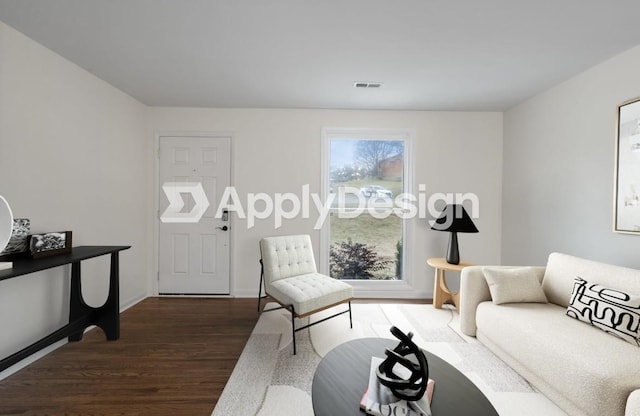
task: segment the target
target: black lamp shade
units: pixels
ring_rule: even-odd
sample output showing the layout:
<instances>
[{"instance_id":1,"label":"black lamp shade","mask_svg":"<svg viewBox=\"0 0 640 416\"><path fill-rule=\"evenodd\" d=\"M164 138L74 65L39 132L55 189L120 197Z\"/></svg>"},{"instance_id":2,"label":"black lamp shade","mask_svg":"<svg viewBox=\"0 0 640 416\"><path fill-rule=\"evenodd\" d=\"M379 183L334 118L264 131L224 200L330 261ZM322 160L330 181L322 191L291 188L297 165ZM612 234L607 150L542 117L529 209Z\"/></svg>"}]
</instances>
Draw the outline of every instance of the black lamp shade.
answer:
<instances>
[{"instance_id":1,"label":"black lamp shade","mask_svg":"<svg viewBox=\"0 0 640 416\"><path fill-rule=\"evenodd\" d=\"M450 204L452 205L447 205L440 215L435 221L431 228L431 229L439 231L444 231L468 233L477 233L478 230L470 217L462 205L458 204Z\"/></svg>"},{"instance_id":2,"label":"black lamp shade","mask_svg":"<svg viewBox=\"0 0 640 416\"><path fill-rule=\"evenodd\" d=\"M458 204L452 204L446 206L439 217L435 221L430 228L439 231L447 231L451 232L446 260L451 264L459 264L460 259L459 254L457 236L457 232L468 233L477 233L478 229L462 205Z\"/></svg>"}]
</instances>

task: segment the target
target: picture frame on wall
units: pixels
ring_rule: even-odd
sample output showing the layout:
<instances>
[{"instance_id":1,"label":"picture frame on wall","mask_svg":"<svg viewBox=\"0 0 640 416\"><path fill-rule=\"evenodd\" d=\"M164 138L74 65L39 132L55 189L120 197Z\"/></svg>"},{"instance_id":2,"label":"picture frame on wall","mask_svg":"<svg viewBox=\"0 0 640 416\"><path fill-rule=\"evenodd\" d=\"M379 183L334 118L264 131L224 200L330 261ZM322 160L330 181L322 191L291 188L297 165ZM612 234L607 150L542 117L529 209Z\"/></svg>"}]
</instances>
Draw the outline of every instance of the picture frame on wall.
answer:
<instances>
[{"instance_id":1,"label":"picture frame on wall","mask_svg":"<svg viewBox=\"0 0 640 416\"><path fill-rule=\"evenodd\" d=\"M617 111L616 146L614 197L614 231L619 233L640 234L640 97L619 104Z\"/></svg>"}]
</instances>

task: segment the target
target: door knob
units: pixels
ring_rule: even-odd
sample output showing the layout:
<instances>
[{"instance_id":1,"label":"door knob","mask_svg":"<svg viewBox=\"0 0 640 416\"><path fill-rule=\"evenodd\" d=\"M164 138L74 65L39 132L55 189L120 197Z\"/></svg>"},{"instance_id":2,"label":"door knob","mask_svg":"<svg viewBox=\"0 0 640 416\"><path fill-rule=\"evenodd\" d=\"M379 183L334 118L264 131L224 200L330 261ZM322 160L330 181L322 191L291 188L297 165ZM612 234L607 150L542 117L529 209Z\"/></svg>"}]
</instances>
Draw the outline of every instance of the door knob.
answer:
<instances>
[{"instance_id":1,"label":"door knob","mask_svg":"<svg viewBox=\"0 0 640 416\"><path fill-rule=\"evenodd\" d=\"M215 228L222 230L223 231L227 231L229 229L228 226L224 225L226 226L218 227Z\"/></svg>"}]
</instances>

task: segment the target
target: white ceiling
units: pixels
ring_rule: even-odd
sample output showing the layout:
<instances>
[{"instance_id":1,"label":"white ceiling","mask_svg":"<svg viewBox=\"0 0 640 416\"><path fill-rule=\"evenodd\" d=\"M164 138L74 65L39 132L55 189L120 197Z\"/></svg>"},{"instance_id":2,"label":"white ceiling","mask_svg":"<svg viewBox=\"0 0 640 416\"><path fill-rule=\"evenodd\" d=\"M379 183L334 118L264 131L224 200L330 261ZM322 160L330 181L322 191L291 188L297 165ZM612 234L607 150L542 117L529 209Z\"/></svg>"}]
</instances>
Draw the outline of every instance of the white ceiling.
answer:
<instances>
[{"instance_id":1,"label":"white ceiling","mask_svg":"<svg viewBox=\"0 0 640 416\"><path fill-rule=\"evenodd\" d=\"M598 63L640 44L640 1L636 0L0 0L0 20L11 26L148 105L161 106L395 109L400 110L504 110ZM354 89L353 82L383 82L380 89Z\"/></svg>"}]
</instances>

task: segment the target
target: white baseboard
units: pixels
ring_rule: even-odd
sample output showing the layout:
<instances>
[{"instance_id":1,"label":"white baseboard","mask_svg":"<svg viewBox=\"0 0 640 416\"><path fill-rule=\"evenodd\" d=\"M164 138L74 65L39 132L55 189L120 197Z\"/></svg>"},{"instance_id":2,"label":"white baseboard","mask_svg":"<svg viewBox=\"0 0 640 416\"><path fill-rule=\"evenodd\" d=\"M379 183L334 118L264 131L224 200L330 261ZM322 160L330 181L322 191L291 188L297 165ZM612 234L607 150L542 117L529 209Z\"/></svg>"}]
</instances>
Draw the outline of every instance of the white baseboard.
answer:
<instances>
[{"instance_id":1,"label":"white baseboard","mask_svg":"<svg viewBox=\"0 0 640 416\"><path fill-rule=\"evenodd\" d=\"M383 290L371 290L356 288L354 291L354 297L357 298L404 299L431 299L433 295L432 291L424 291L400 289L395 290L391 289ZM237 298L257 298L257 294L256 291L250 290L236 290L233 296Z\"/></svg>"},{"instance_id":2,"label":"white baseboard","mask_svg":"<svg viewBox=\"0 0 640 416\"><path fill-rule=\"evenodd\" d=\"M26 358L22 360L10 367L1 372L0 373L0 381L6 378L24 368L55 350L66 344L69 341L65 340L61 340L57 342L48 346Z\"/></svg>"},{"instance_id":3,"label":"white baseboard","mask_svg":"<svg viewBox=\"0 0 640 416\"><path fill-rule=\"evenodd\" d=\"M121 301L120 312L121 313L135 305L140 302L149 297L149 296L145 294L143 295L136 296L126 301L122 302Z\"/></svg>"},{"instance_id":4,"label":"white baseboard","mask_svg":"<svg viewBox=\"0 0 640 416\"><path fill-rule=\"evenodd\" d=\"M410 291L400 290L395 291L391 290L382 292L378 290L355 289L354 292L354 298L391 299L432 299L432 293L425 291L418 291L414 290Z\"/></svg>"},{"instance_id":5,"label":"white baseboard","mask_svg":"<svg viewBox=\"0 0 640 416\"><path fill-rule=\"evenodd\" d=\"M253 289L255 290L236 290L233 292L233 296L237 298L257 298L258 295L257 290ZM264 291L262 294L264 295Z\"/></svg>"}]
</instances>

